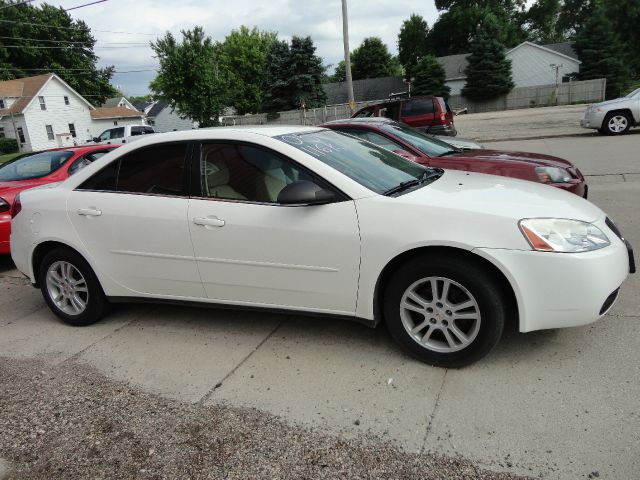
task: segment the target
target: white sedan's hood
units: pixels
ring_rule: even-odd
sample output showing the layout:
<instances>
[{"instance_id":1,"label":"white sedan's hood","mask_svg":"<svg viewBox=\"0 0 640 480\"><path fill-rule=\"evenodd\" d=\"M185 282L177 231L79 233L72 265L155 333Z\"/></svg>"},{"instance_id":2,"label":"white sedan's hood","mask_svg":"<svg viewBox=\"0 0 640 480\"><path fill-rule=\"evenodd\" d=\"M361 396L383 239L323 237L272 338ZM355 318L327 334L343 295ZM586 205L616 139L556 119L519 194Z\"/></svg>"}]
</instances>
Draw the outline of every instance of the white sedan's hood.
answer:
<instances>
[{"instance_id":1,"label":"white sedan's hood","mask_svg":"<svg viewBox=\"0 0 640 480\"><path fill-rule=\"evenodd\" d=\"M603 218L605 214L596 206L576 195L553 187L529 181L463 171L446 170L442 177L429 185L398 197L405 203L422 204L431 208L440 208L448 210L460 210L479 214L516 219L543 217L575 219L590 222Z\"/></svg>"}]
</instances>

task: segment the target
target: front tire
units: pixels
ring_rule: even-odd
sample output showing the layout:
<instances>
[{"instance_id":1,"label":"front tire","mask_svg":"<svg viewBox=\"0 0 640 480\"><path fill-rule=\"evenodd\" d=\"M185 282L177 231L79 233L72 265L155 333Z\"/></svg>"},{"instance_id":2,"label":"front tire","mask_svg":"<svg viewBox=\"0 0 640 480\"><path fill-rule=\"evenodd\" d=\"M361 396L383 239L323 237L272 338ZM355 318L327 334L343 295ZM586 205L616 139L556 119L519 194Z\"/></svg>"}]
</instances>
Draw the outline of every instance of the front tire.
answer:
<instances>
[{"instance_id":1,"label":"front tire","mask_svg":"<svg viewBox=\"0 0 640 480\"><path fill-rule=\"evenodd\" d=\"M632 121L630 117L627 113L623 112L614 112L608 114L605 118L601 131L603 133L607 135L620 135L626 133L630 129Z\"/></svg>"},{"instance_id":2,"label":"front tire","mask_svg":"<svg viewBox=\"0 0 640 480\"><path fill-rule=\"evenodd\" d=\"M88 263L77 252L64 248L58 248L46 254L40 266L39 275L39 282L41 291L46 302L52 312L66 323L76 326L84 326L92 324L98 321L107 313L109 305L97 278Z\"/></svg>"},{"instance_id":3,"label":"front tire","mask_svg":"<svg viewBox=\"0 0 640 480\"><path fill-rule=\"evenodd\" d=\"M388 330L394 339L411 354L421 360L434 366L458 368L471 364L488 354L498 342L502 334L506 313L506 302L500 285L493 275L477 263L454 256L431 255L412 260L395 272L384 294L384 315Z\"/></svg>"}]
</instances>

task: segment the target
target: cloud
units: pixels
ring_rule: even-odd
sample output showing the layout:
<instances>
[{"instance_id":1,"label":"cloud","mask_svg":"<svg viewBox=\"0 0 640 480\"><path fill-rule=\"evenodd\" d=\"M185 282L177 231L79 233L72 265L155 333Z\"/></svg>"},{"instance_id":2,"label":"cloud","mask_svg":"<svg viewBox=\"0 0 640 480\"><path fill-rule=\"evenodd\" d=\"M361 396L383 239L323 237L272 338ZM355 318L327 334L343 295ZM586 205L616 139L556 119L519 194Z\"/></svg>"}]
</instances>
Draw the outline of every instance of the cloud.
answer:
<instances>
[{"instance_id":1,"label":"cloud","mask_svg":"<svg viewBox=\"0 0 640 480\"><path fill-rule=\"evenodd\" d=\"M335 65L343 58L341 0L236 0L232 2L216 0L188 0L179 2L166 0L110 0L106 2L71 11L72 17L84 20L93 31L97 41L96 53L100 56L100 65L115 65L116 69L121 71L157 68L157 62L148 42L170 31L178 35L181 29L190 29L200 24L214 40L222 41L230 31L242 25L255 26L262 30L277 31L280 37L289 39L294 35L304 36L310 35L326 65ZM431 26L438 16L433 0L418 2L414 0L348 0L351 51L358 46L365 37L380 36L393 54L397 53L397 34L403 21L413 13L421 14ZM116 74L112 83L120 86L127 94L142 94L148 91L148 83L154 76L153 72ZM106 48L110 42L136 42L144 45L131 45L124 48ZM64 9L77 5L78 1L62 0ZM118 33L108 33L103 31L139 33L148 35L134 35Z\"/></svg>"}]
</instances>

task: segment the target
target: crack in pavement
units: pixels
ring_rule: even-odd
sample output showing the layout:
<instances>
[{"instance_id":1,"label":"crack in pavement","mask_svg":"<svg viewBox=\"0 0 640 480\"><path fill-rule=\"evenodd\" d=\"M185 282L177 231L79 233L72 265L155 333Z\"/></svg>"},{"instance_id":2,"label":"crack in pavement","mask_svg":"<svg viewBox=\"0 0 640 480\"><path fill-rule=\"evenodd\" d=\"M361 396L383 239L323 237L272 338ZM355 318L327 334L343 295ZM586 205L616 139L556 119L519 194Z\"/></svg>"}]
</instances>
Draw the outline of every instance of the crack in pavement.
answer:
<instances>
[{"instance_id":1,"label":"crack in pavement","mask_svg":"<svg viewBox=\"0 0 640 480\"><path fill-rule=\"evenodd\" d=\"M449 369L445 369L445 372L442 379L441 385L436 398L433 410L429 417L428 416L429 420L427 425L422 447L419 453L424 455L428 438L431 431L432 424L437 410L442 392L443 391L447 375Z\"/></svg>"},{"instance_id":2,"label":"crack in pavement","mask_svg":"<svg viewBox=\"0 0 640 480\"><path fill-rule=\"evenodd\" d=\"M258 345L252 350L233 368L223 378L223 379L216 383L196 404L198 405L202 405L209 400L215 391L222 386L227 379L232 375L254 354L261 348L263 344L271 338L275 333L290 317L286 315L276 326L264 339L260 341Z\"/></svg>"}]
</instances>

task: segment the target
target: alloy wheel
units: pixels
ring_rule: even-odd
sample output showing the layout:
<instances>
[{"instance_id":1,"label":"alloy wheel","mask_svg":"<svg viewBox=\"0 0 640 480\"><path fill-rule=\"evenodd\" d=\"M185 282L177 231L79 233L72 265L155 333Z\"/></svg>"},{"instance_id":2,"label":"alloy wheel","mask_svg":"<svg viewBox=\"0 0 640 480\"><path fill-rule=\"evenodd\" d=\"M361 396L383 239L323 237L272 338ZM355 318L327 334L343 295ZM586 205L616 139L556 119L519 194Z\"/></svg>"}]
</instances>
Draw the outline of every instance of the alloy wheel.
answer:
<instances>
[{"instance_id":1,"label":"alloy wheel","mask_svg":"<svg viewBox=\"0 0 640 480\"><path fill-rule=\"evenodd\" d=\"M56 261L49 266L46 275L46 280L47 292L50 298L56 306L58 308L67 315L80 315L86 310L89 297L88 287L84 277L76 267L67 261Z\"/></svg>"},{"instance_id":2,"label":"alloy wheel","mask_svg":"<svg viewBox=\"0 0 640 480\"><path fill-rule=\"evenodd\" d=\"M628 119L623 115L617 115L612 117L611 117L608 123L608 127L611 132L616 133L622 133L627 129L628 125Z\"/></svg>"},{"instance_id":3,"label":"alloy wheel","mask_svg":"<svg viewBox=\"0 0 640 480\"><path fill-rule=\"evenodd\" d=\"M480 329L481 319L480 309L477 301L471 293L461 284L453 280L442 277L427 277L416 281L407 288L401 298L400 305L400 315L402 324L413 340L428 350L441 353L449 353L459 351L471 345L477 336Z\"/></svg>"}]
</instances>

